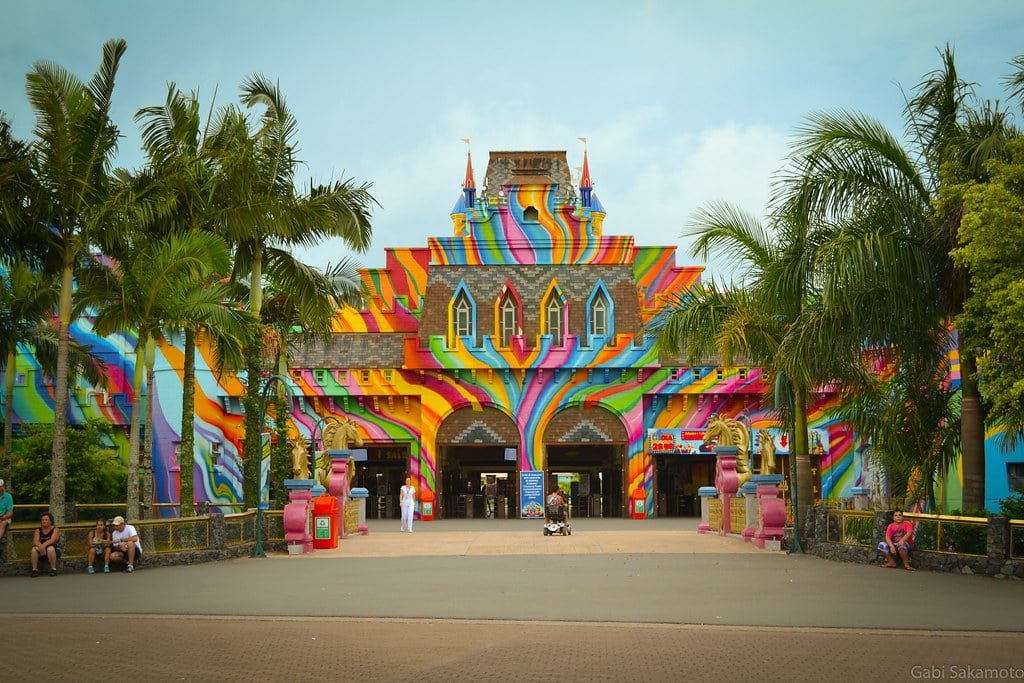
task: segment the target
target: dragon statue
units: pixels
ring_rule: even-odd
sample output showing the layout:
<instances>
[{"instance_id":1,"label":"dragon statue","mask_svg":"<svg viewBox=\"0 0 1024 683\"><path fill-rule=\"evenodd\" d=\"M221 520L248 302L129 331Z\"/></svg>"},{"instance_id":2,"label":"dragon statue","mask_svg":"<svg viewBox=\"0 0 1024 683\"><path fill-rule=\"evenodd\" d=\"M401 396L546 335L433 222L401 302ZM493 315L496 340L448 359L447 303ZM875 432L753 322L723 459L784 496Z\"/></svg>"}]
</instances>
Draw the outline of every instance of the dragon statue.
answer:
<instances>
[{"instance_id":1,"label":"dragon statue","mask_svg":"<svg viewBox=\"0 0 1024 683\"><path fill-rule=\"evenodd\" d=\"M761 459L760 474L774 474L776 466L776 450L773 438L767 429L761 429L758 433L757 437L758 449L761 454Z\"/></svg>"},{"instance_id":2,"label":"dragon statue","mask_svg":"<svg viewBox=\"0 0 1024 683\"><path fill-rule=\"evenodd\" d=\"M705 432L704 445L709 445L715 442L719 446L736 446L738 450L736 461L736 473L739 479L739 488L752 477L752 473L749 466L749 436L745 425L735 419L716 414L709 419Z\"/></svg>"},{"instance_id":3,"label":"dragon statue","mask_svg":"<svg viewBox=\"0 0 1024 683\"><path fill-rule=\"evenodd\" d=\"M315 478L318 483L327 488L331 469L331 461L326 451L346 450L352 445L359 447L364 444L356 422L349 417L336 422L332 422L325 427L322 434L324 450L317 460Z\"/></svg>"}]
</instances>

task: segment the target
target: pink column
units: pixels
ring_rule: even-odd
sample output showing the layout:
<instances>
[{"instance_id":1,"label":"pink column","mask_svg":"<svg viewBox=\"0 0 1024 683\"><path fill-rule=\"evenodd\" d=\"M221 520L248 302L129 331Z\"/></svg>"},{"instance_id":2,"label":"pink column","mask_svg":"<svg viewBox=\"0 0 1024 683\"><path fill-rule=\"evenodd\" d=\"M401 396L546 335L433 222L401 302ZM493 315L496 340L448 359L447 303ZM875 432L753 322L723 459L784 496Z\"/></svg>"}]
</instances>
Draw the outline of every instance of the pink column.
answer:
<instances>
[{"instance_id":1,"label":"pink column","mask_svg":"<svg viewBox=\"0 0 1024 683\"><path fill-rule=\"evenodd\" d=\"M731 529L731 501L736 495L739 485L739 478L736 472L736 459L738 452L738 448L734 446L724 446L715 448L716 462L716 469L715 486L723 506L722 517L722 528L719 534L724 536L729 534Z\"/></svg>"},{"instance_id":2,"label":"pink column","mask_svg":"<svg viewBox=\"0 0 1024 683\"><path fill-rule=\"evenodd\" d=\"M786 519L785 503L779 496L780 491L778 486L782 479L782 475L754 475L753 479L757 484L757 495L760 511L760 525L754 536L756 547L764 549L769 541L781 541L784 536L784 530Z\"/></svg>"},{"instance_id":3,"label":"pink column","mask_svg":"<svg viewBox=\"0 0 1024 683\"><path fill-rule=\"evenodd\" d=\"M331 469L328 482L328 492L338 500L338 528L339 538L343 539L347 537L344 524L345 518L344 512L348 499L350 490L349 471L349 459L350 455L348 451L327 451L331 461Z\"/></svg>"},{"instance_id":4,"label":"pink column","mask_svg":"<svg viewBox=\"0 0 1024 683\"><path fill-rule=\"evenodd\" d=\"M313 480L305 480L287 479L284 483L289 492L289 503L284 506L283 520L285 539L288 544L289 554L299 554L313 551L312 536L309 529Z\"/></svg>"}]
</instances>

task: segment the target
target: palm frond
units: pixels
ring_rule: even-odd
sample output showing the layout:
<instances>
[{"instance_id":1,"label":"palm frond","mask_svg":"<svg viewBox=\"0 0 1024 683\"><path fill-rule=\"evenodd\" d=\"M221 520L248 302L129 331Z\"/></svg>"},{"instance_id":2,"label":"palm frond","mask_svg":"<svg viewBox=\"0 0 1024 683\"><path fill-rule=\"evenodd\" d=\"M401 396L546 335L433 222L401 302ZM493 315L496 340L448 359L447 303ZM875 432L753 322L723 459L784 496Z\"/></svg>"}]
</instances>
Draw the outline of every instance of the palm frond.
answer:
<instances>
[{"instance_id":1,"label":"palm frond","mask_svg":"<svg viewBox=\"0 0 1024 683\"><path fill-rule=\"evenodd\" d=\"M1010 98L1017 99L1023 113L1024 111L1024 55L1018 55L1011 60L1010 65L1014 68L1014 72L1004 78L1003 83L1009 90L1009 94Z\"/></svg>"},{"instance_id":2,"label":"palm frond","mask_svg":"<svg viewBox=\"0 0 1024 683\"><path fill-rule=\"evenodd\" d=\"M762 223L745 210L725 202L711 202L700 209L691 219L682 235L698 237L690 251L694 256L706 260L713 254L719 254L734 265L744 268L747 275L755 275L759 271L763 271L773 259L773 241Z\"/></svg>"}]
</instances>

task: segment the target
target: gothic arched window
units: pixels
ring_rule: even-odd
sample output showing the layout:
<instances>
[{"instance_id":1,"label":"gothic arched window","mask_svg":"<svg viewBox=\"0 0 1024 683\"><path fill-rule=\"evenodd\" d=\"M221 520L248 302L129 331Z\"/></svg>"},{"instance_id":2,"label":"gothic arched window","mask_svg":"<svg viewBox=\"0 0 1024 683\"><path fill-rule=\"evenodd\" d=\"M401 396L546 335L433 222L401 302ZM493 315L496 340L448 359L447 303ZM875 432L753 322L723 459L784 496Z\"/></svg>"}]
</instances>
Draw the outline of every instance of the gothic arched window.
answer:
<instances>
[{"instance_id":1,"label":"gothic arched window","mask_svg":"<svg viewBox=\"0 0 1024 683\"><path fill-rule=\"evenodd\" d=\"M453 308L453 326L456 337L464 337L473 335L472 307L468 297L464 291L459 293L455 301Z\"/></svg>"},{"instance_id":2,"label":"gothic arched window","mask_svg":"<svg viewBox=\"0 0 1024 683\"><path fill-rule=\"evenodd\" d=\"M590 332L591 336L597 335L607 337L609 328L608 321L608 302L603 292L599 291L593 300L591 305L590 326Z\"/></svg>"},{"instance_id":3,"label":"gothic arched window","mask_svg":"<svg viewBox=\"0 0 1024 683\"><path fill-rule=\"evenodd\" d=\"M510 291L506 292L502 298L499 305L499 329L500 343L502 347L509 347L511 344L511 339L513 335L518 334L518 315L517 304Z\"/></svg>"},{"instance_id":4,"label":"gothic arched window","mask_svg":"<svg viewBox=\"0 0 1024 683\"><path fill-rule=\"evenodd\" d=\"M560 348L563 344L563 305L559 297L553 293L549 298L545 310L545 329L546 333L552 336L552 345Z\"/></svg>"}]
</instances>

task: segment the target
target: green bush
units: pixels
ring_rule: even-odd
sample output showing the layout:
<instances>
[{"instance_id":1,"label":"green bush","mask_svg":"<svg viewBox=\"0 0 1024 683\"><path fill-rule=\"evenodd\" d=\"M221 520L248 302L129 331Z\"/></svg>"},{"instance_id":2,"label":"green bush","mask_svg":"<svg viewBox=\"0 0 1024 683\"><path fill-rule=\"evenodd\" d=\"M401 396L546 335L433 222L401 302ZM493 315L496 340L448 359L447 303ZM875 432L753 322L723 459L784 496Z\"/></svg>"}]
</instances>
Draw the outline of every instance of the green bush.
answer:
<instances>
[{"instance_id":1,"label":"green bush","mask_svg":"<svg viewBox=\"0 0 1024 683\"><path fill-rule=\"evenodd\" d=\"M66 431L66 498L68 502L87 503L114 502L125 500L127 485L127 467L120 461L117 450L105 448L102 444L103 437L110 427L101 423L89 423L82 427L69 427ZM25 433L14 440L12 448L12 493L16 504L44 504L49 503L50 475L53 435L53 425L30 425L25 427Z\"/></svg>"},{"instance_id":2,"label":"green bush","mask_svg":"<svg viewBox=\"0 0 1024 683\"><path fill-rule=\"evenodd\" d=\"M1008 497L999 501L1001 515L1011 519L1024 519L1024 489L1017 489Z\"/></svg>"},{"instance_id":3,"label":"green bush","mask_svg":"<svg viewBox=\"0 0 1024 683\"><path fill-rule=\"evenodd\" d=\"M873 517L851 516L846 518L846 540L851 543L868 546L873 545L874 533L874 521Z\"/></svg>"},{"instance_id":4,"label":"green bush","mask_svg":"<svg viewBox=\"0 0 1024 683\"><path fill-rule=\"evenodd\" d=\"M1008 497L1000 501L1000 511L1002 515L1010 519L1024 519L1024 489L1018 489ZM1024 557L1024 528L1011 528L1011 552L1013 557L1018 558Z\"/></svg>"},{"instance_id":5,"label":"green bush","mask_svg":"<svg viewBox=\"0 0 1024 683\"><path fill-rule=\"evenodd\" d=\"M916 524L916 528L914 536L914 547L921 550L925 550L934 551L938 549L938 522L931 520L918 520Z\"/></svg>"},{"instance_id":6,"label":"green bush","mask_svg":"<svg viewBox=\"0 0 1024 683\"><path fill-rule=\"evenodd\" d=\"M941 550L966 554L985 555L987 551L987 525L978 525L974 524L945 522L942 526L941 545Z\"/></svg>"}]
</instances>

